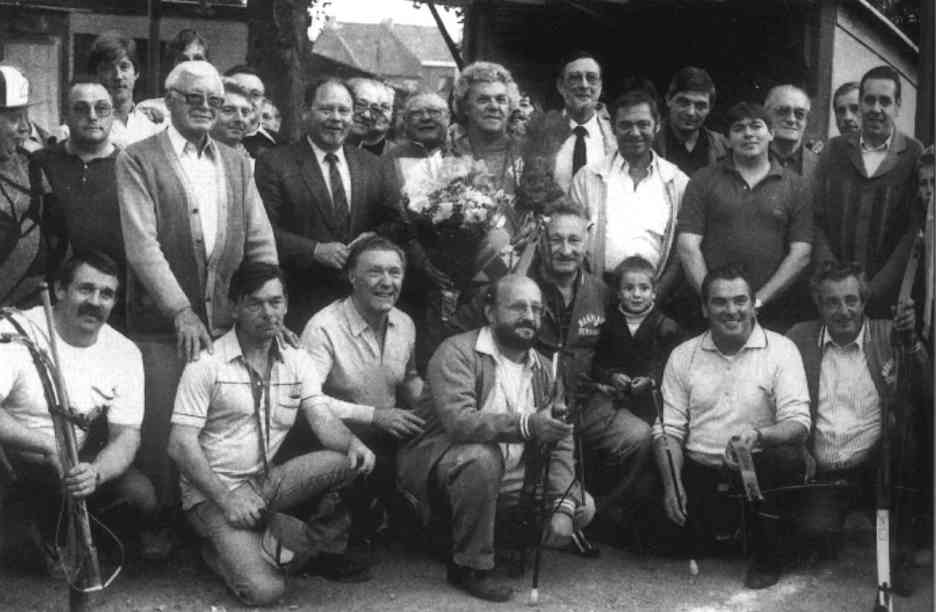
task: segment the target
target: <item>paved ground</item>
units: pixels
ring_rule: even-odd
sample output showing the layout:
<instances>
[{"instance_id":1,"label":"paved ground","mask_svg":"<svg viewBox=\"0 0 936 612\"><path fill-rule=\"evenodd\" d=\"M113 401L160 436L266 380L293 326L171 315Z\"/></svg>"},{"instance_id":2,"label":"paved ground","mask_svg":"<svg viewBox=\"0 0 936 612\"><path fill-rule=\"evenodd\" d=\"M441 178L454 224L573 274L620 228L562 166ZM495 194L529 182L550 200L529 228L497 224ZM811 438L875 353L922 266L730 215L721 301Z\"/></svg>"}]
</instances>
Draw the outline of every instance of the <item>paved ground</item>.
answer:
<instances>
[{"instance_id":1,"label":"paved ground","mask_svg":"<svg viewBox=\"0 0 936 612\"><path fill-rule=\"evenodd\" d=\"M841 559L833 564L791 568L776 586L756 593L740 586L746 563L739 559L704 559L699 577L690 578L685 562L655 557L639 558L627 552L604 546L601 559L589 560L551 551L544 555L539 609L545 612L633 611L690 612L838 612L871 611L875 590L875 573L871 532L866 529L851 532ZM519 591L512 603L497 605L478 601L449 588L444 582L444 568L424 556L400 552L380 551L373 581L364 585L337 585L318 578L295 578L277 610L491 612L495 610L533 610L527 604L531 574L513 581ZM103 610L160 612L189 611L221 612L243 609L186 549L167 566L130 566L106 593L100 604ZM0 569L0 610L65 610L65 586L16 569ZM913 598L897 599L897 612L934 610L932 569L917 569L916 576L919 586Z\"/></svg>"}]
</instances>

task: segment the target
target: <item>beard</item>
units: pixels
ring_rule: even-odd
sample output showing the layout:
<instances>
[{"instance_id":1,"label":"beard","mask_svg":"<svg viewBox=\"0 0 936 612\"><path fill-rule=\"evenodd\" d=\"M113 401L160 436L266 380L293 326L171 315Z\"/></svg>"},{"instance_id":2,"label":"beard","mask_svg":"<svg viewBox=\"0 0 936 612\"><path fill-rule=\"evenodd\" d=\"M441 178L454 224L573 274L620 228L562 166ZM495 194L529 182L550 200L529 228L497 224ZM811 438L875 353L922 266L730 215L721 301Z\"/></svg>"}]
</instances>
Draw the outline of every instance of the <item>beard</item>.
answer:
<instances>
[{"instance_id":1,"label":"beard","mask_svg":"<svg viewBox=\"0 0 936 612\"><path fill-rule=\"evenodd\" d=\"M515 324L497 324L493 326L493 332L498 343L512 350L529 350L535 342L537 329L532 322L522 322ZM517 332L522 329L528 329L533 332L529 338L525 338Z\"/></svg>"}]
</instances>

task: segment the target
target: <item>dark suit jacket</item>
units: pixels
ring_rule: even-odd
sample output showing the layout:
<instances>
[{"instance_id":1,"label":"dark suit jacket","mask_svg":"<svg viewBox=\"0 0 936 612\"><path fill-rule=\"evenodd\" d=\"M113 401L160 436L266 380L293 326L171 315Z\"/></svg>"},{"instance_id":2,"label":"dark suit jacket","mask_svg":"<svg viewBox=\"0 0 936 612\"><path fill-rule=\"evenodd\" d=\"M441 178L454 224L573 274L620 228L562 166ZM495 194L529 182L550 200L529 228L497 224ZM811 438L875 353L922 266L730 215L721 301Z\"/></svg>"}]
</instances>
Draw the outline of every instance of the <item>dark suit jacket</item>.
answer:
<instances>
[{"instance_id":1,"label":"dark suit jacket","mask_svg":"<svg viewBox=\"0 0 936 612\"><path fill-rule=\"evenodd\" d=\"M298 142L272 149L258 158L255 170L256 183L274 229L281 265L286 275L291 304L286 320L287 326L300 334L308 318L323 306L347 293L347 281L343 272L319 265L313 258L313 247L320 242L341 242L346 244L363 232L382 230L378 226L386 224L392 208L383 204L388 192L383 187L379 158L368 152L347 145L344 149L351 181L350 227L340 227L334 214L331 197L321 169L305 137Z\"/></svg>"}]
</instances>

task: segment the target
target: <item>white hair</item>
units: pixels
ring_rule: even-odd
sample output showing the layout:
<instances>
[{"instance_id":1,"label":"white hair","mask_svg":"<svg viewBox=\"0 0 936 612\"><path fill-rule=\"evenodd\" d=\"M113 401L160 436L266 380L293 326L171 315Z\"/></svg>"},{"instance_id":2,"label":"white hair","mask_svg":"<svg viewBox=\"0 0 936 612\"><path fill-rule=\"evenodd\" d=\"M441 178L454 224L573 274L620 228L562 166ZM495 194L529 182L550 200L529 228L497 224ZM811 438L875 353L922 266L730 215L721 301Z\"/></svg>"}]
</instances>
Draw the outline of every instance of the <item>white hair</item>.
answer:
<instances>
[{"instance_id":1,"label":"white hair","mask_svg":"<svg viewBox=\"0 0 936 612\"><path fill-rule=\"evenodd\" d=\"M196 60L194 61L185 61L178 64L171 70L166 79L164 84L167 91L171 89L178 89L178 85L183 81L187 79L196 79L203 78L215 80L218 91L223 91L224 87L221 76L216 68L209 62L202 60Z\"/></svg>"},{"instance_id":2,"label":"white hair","mask_svg":"<svg viewBox=\"0 0 936 612\"><path fill-rule=\"evenodd\" d=\"M769 110L776 106L778 97L784 93L796 93L800 94L806 99L807 109L811 109L811 100L807 93L801 88L791 84L783 84L774 87L769 90L764 103L764 107Z\"/></svg>"}]
</instances>

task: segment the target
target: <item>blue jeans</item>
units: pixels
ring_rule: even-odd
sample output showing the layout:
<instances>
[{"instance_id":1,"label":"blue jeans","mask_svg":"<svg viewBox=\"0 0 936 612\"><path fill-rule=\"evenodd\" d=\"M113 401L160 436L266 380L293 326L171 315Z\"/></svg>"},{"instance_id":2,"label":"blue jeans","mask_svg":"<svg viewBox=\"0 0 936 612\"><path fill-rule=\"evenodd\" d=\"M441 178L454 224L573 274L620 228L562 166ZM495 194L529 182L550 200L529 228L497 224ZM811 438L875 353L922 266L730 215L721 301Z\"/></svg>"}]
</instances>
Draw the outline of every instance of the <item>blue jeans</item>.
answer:
<instances>
[{"instance_id":1,"label":"blue jeans","mask_svg":"<svg viewBox=\"0 0 936 612\"><path fill-rule=\"evenodd\" d=\"M301 517L306 523L307 550L299 551L306 558L323 552L339 554L345 551L350 521L335 492L354 478L356 473L351 470L346 455L333 451L314 451L272 467L268 475L242 485L254 487L267 502L267 511L280 512L297 511L297 506L321 497L314 511ZM207 499L189 509L185 515L195 531L206 540L203 550L206 563L223 578L226 584L244 604L258 606L273 603L283 595L285 584L284 571L265 560L261 553L260 541L264 528L242 529L228 524L221 507Z\"/></svg>"}]
</instances>

